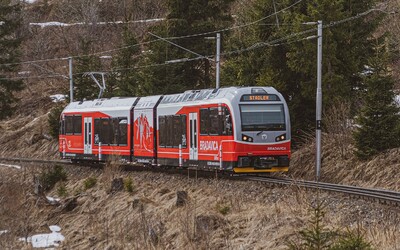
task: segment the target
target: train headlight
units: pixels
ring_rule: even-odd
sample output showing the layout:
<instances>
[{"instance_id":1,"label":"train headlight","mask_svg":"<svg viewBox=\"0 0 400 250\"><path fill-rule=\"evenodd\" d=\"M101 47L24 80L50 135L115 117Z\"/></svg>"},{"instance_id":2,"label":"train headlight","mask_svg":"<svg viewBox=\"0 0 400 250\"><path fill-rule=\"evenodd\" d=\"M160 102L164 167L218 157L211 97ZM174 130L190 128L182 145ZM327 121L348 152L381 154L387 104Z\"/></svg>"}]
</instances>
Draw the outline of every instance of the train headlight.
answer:
<instances>
[{"instance_id":1,"label":"train headlight","mask_svg":"<svg viewBox=\"0 0 400 250\"><path fill-rule=\"evenodd\" d=\"M282 134L282 135L277 136L275 139L276 142L282 141L286 140L286 134Z\"/></svg>"},{"instance_id":2,"label":"train headlight","mask_svg":"<svg viewBox=\"0 0 400 250\"><path fill-rule=\"evenodd\" d=\"M243 134L242 136L242 140L245 141L249 142L253 142L253 138L249 136Z\"/></svg>"}]
</instances>

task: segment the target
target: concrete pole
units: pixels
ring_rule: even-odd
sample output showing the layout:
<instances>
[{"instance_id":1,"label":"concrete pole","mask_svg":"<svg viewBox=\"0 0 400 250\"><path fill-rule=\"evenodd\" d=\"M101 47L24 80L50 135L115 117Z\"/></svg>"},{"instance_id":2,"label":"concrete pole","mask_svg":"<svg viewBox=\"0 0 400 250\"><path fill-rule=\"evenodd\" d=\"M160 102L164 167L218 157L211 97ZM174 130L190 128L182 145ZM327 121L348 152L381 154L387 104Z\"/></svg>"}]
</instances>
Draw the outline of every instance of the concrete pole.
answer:
<instances>
[{"instance_id":1,"label":"concrete pole","mask_svg":"<svg viewBox=\"0 0 400 250\"><path fill-rule=\"evenodd\" d=\"M317 22L318 26L318 38L317 61L317 82L316 105L316 181L320 181L321 158L321 145L322 111L322 28L323 28L321 19Z\"/></svg>"},{"instance_id":2,"label":"concrete pole","mask_svg":"<svg viewBox=\"0 0 400 250\"><path fill-rule=\"evenodd\" d=\"M218 89L220 86L220 33L217 33L216 36L216 47L217 45L216 52L216 88Z\"/></svg>"},{"instance_id":3,"label":"concrete pole","mask_svg":"<svg viewBox=\"0 0 400 250\"><path fill-rule=\"evenodd\" d=\"M70 88L70 102L71 104L74 100L73 91L73 76L72 61L72 57L67 58L69 59L69 72Z\"/></svg>"}]
</instances>

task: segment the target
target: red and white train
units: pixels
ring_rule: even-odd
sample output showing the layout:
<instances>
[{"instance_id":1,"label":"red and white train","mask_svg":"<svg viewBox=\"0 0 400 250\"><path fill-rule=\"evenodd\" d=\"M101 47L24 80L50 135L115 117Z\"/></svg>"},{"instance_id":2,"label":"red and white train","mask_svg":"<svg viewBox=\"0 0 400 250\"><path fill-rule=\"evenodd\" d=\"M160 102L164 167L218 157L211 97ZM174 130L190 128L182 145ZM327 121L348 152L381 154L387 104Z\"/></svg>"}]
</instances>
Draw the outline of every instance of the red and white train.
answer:
<instances>
[{"instance_id":1,"label":"red and white train","mask_svg":"<svg viewBox=\"0 0 400 250\"><path fill-rule=\"evenodd\" d=\"M100 99L70 103L62 112L60 125L59 148L61 157L75 161L87 160L96 161L105 161L111 157L116 157L127 162L161 166L194 167L205 169L214 169L244 173L288 171L291 141L289 112L286 102L280 93L271 87L230 87L226 88L187 91L180 94L122 98Z\"/></svg>"}]
</instances>

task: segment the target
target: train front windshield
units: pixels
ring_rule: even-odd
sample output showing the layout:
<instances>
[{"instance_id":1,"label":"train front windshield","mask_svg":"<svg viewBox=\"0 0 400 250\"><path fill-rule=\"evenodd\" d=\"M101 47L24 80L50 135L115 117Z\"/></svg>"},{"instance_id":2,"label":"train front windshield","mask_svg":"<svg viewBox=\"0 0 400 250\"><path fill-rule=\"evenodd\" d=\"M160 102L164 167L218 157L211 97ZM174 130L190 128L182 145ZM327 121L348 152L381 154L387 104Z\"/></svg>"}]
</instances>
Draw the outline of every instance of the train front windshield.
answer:
<instances>
[{"instance_id":1,"label":"train front windshield","mask_svg":"<svg viewBox=\"0 0 400 250\"><path fill-rule=\"evenodd\" d=\"M241 119L242 131L278 131L286 129L285 121L284 106L281 104L245 104L240 105L241 113Z\"/></svg>"}]
</instances>

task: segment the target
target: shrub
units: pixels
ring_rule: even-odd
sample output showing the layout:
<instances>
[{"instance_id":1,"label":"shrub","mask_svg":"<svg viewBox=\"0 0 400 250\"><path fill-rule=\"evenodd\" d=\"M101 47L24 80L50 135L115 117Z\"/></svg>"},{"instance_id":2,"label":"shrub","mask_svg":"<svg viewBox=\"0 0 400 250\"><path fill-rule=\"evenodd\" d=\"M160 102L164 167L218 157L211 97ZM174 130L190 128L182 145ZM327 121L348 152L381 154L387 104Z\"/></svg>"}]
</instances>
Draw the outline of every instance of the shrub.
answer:
<instances>
[{"instance_id":1,"label":"shrub","mask_svg":"<svg viewBox=\"0 0 400 250\"><path fill-rule=\"evenodd\" d=\"M63 110L65 105L63 104L58 104L57 106L52 109L51 110L48 115L49 133L54 139L57 139L59 135L60 121L60 116Z\"/></svg>"},{"instance_id":2,"label":"shrub","mask_svg":"<svg viewBox=\"0 0 400 250\"><path fill-rule=\"evenodd\" d=\"M97 178L93 177L88 177L90 178L85 179L84 184L84 190L87 190L94 187L95 186L97 182Z\"/></svg>"},{"instance_id":3,"label":"shrub","mask_svg":"<svg viewBox=\"0 0 400 250\"><path fill-rule=\"evenodd\" d=\"M131 178L129 176L129 178L124 180L124 188L127 192L132 193L133 193L134 189L133 182Z\"/></svg>"},{"instance_id":4,"label":"shrub","mask_svg":"<svg viewBox=\"0 0 400 250\"><path fill-rule=\"evenodd\" d=\"M289 250L315 249L344 250L371 250L372 248L370 243L366 241L359 226L355 232L349 230L343 233L337 230L331 230L326 227L323 222L323 219L325 215L325 206L322 202L318 201L316 205L310 210L311 214L311 218L309 221L309 227L299 231L298 234L298 241L289 241L287 244Z\"/></svg>"},{"instance_id":5,"label":"shrub","mask_svg":"<svg viewBox=\"0 0 400 250\"><path fill-rule=\"evenodd\" d=\"M44 190L47 191L52 189L55 185L57 183L60 181L66 181L67 179L67 175L63 167L58 165L55 165L53 169L49 170L46 171L41 173L39 178Z\"/></svg>"},{"instance_id":6,"label":"shrub","mask_svg":"<svg viewBox=\"0 0 400 250\"><path fill-rule=\"evenodd\" d=\"M67 189L65 183L61 183L58 187L57 189L57 193L59 197L66 197L68 194Z\"/></svg>"},{"instance_id":7,"label":"shrub","mask_svg":"<svg viewBox=\"0 0 400 250\"><path fill-rule=\"evenodd\" d=\"M218 203L217 206L217 208L218 212L222 214L223 215L227 215L230 211L231 209L229 205L223 204Z\"/></svg>"}]
</instances>

